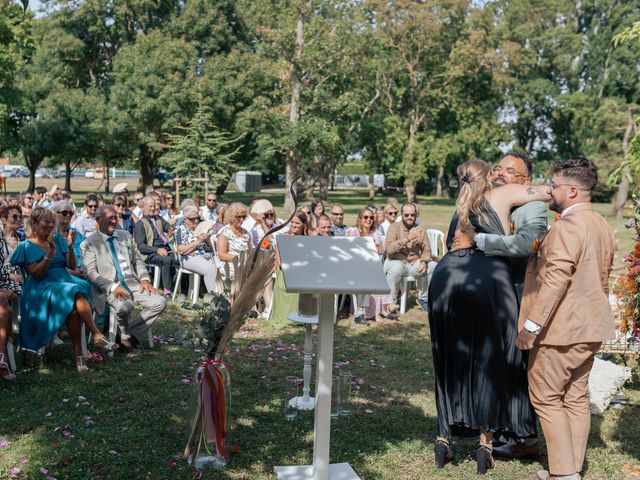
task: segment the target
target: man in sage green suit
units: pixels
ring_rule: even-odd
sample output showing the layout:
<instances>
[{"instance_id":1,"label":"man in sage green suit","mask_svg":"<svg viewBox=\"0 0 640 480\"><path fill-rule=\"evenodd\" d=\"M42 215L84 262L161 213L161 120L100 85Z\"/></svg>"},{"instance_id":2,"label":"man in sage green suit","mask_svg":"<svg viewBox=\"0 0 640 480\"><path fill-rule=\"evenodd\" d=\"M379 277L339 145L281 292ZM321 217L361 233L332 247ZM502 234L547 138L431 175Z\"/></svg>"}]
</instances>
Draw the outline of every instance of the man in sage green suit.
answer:
<instances>
[{"instance_id":1,"label":"man in sage green suit","mask_svg":"<svg viewBox=\"0 0 640 480\"><path fill-rule=\"evenodd\" d=\"M547 230L547 204L538 201L526 204L513 210L511 217L512 229L507 235L487 234L480 233L475 236L476 248L484 251L485 255L505 257L509 259L512 266L512 272L519 302L521 299L526 268L534 243L545 235ZM532 160L522 153L511 152L506 154L494 168L492 174L492 182L495 188L512 183L525 185L529 183L532 170ZM494 438L500 442L494 441L494 455L511 458L536 457L539 453L537 436L523 439L496 434ZM526 363L527 359L525 354L522 360ZM523 377L522 382L528 381Z\"/></svg>"}]
</instances>

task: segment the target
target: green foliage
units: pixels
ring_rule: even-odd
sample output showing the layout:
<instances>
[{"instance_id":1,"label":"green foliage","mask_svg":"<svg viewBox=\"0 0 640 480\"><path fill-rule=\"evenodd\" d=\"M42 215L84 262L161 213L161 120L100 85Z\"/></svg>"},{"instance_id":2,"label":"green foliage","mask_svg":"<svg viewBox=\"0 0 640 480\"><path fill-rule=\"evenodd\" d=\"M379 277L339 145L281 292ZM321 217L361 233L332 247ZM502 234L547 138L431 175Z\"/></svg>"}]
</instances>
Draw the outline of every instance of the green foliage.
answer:
<instances>
[{"instance_id":1,"label":"green foliage","mask_svg":"<svg viewBox=\"0 0 640 480\"><path fill-rule=\"evenodd\" d=\"M203 104L201 100L194 116L186 127L179 127L177 130L183 133L170 136L170 145L166 154L161 158L161 164L172 171L177 177L186 178L197 176L202 177L206 174L214 188L228 181L236 166L234 161L240 148L237 144L241 137L233 138L227 133L220 130L214 123L211 108ZM193 184L189 186L191 194L201 194L199 184Z\"/></svg>"}]
</instances>

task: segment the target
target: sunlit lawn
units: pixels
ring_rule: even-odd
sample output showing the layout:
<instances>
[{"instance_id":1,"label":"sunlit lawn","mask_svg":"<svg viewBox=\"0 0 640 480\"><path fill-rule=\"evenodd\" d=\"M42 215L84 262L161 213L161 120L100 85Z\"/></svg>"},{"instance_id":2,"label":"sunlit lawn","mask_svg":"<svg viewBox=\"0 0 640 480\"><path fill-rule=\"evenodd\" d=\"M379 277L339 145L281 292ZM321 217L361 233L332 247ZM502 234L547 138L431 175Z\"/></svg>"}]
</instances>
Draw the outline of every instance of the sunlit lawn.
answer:
<instances>
[{"instance_id":1,"label":"sunlit lawn","mask_svg":"<svg viewBox=\"0 0 640 480\"><path fill-rule=\"evenodd\" d=\"M167 343L136 356L117 355L106 363L91 363L91 373L79 377L72 367L69 345L56 348L43 370L21 373L14 385L2 384L2 417L0 438L9 444L0 444L0 478L9 478L10 469L21 469L16 478L45 479L47 475L59 479L191 479L192 469L176 455L185 443L191 386L188 382L201 353L179 342L187 323L174 304L154 330ZM355 413L350 417L332 421L331 462L349 462L363 479L409 480L446 478L455 479L476 478L472 442L456 443L456 462L439 471L433 467L432 443L436 428L432 370L426 315L415 307L397 322L390 321L365 327L355 325L350 318L339 320L336 332L335 361L344 364L339 369L352 372L360 386L355 395ZM233 344L225 359L232 368L232 415L235 423L229 442L238 447L225 471L205 473L204 478L253 480L274 478L274 465L306 464L312 461L313 415L301 414L290 424L283 419L281 393L285 375L301 375L304 330L296 327L273 331L261 321L246 326ZM608 411L604 417L595 417L589 446L587 479L630 479L621 467L640 467L640 416L637 406ZM503 480L531 478L542 465L532 461L500 461L490 477ZM633 402L640 403L640 390L635 385L627 390Z\"/></svg>"}]
</instances>

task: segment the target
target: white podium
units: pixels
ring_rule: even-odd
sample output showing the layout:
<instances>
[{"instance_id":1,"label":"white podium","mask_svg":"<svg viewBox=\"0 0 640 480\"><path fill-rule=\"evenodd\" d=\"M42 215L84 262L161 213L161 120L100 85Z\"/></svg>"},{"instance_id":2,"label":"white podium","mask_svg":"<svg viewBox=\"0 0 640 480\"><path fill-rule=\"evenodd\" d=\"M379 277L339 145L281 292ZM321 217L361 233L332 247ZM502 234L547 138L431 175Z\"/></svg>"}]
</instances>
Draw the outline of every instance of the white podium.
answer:
<instances>
[{"instance_id":1,"label":"white podium","mask_svg":"<svg viewBox=\"0 0 640 480\"><path fill-rule=\"evenodd\" d=\"M277 239L286 290L293 293L314 293L320 295L316 381L313 465L300 466L276 466L275 470L279 480L360 480L348 463L329 465L330 440L332 371L333 361L333 343L334 321L336 316L334 298L335 294L386 294L390 292L372 237L311 237L282 235Z\"/></svg>"}]
</instances>

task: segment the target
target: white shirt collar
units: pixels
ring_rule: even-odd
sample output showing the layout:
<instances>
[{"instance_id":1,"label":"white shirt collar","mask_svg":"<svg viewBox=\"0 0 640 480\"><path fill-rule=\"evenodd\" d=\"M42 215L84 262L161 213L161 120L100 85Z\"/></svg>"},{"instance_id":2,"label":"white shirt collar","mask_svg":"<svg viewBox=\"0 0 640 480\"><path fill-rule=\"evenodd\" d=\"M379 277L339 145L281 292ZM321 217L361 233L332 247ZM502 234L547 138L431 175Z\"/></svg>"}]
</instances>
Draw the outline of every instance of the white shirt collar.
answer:
<instances>
[{"instance_id":1,"label":"white shirt collar","mask_svg":"<svg viewBox=\"0 0 640 480\"><path fill-rule=\"evenodd\" d=\"M566 215L573 209L578 206L581 205L585 204L587 202L580 202L564 209L560 216L560 218L562 218Z\"/></svg>"},{"instance_id":2,"label":"white shirt collar","mask_svg":"<svg viewBox=\"0 0 640 480\"><path fill-rule=\"evenodd\" d=\"M117 239L117 237L114 230L114 234L111 236L109 236L105 234L99 230L98 231L98 232L102 237L105 242L110 238L112 238L112 237Z\"/></svg>"}]
</instances>

